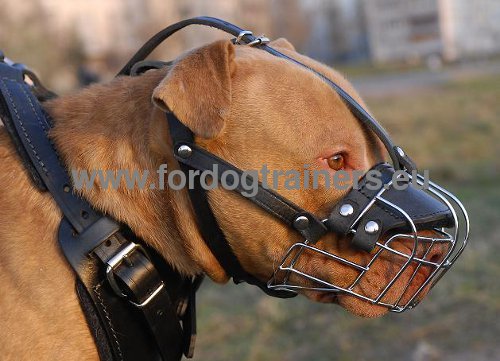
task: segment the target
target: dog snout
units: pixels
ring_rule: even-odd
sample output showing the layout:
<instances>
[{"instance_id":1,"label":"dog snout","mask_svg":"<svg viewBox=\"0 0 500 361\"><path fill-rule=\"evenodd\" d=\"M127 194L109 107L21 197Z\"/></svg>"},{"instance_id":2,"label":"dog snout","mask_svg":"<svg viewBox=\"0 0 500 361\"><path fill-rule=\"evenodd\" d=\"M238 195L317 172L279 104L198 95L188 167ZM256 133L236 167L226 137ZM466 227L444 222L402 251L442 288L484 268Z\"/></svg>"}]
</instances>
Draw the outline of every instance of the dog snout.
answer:
<instances>
[{"instance_id":1,"label":"dog snout","mask_svg":"<svg viewBox=\"0 0 500 361\"><path fill-rule=\"evenodd\" d=\"M414 237L396 239L391 246L391 248L403 253L413 261L419 263L427 269L437 268L445 261L448 256L452 246L452 243L446 239L441 238L439 233L432 231L422 231L417 233L417 239L413 238Z\"/></svg>"}]
</instances>

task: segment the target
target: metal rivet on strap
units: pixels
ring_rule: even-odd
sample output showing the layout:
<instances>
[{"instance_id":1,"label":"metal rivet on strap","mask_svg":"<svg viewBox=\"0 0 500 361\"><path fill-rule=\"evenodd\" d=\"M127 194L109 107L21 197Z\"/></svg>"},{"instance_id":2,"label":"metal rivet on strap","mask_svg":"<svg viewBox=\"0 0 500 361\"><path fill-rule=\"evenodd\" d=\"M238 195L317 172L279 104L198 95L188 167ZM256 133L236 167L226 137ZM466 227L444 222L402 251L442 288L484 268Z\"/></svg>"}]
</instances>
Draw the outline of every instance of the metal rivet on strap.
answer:
<instances>
[{"instance_id":1,"label":"metal rivet on strap","mask_svg":"<svg viewBox=\"0 0 500 361\"><path fill-rule=\"evenodd\" d=\"M187 158L191 156L192 152L192 148L186 145L181 145L177 150L178 155L183 158Z\"/></svg>"},{"instance_id":2,"label":"metal rivet on strap","mask_svg":"<svg viewBox=\"0 0 500 361\"><path fill-rule=\"evenodd\" d=\"M379 225L377 222L373 221L368 221L365 226L364 229L366 233L370 234L374 234L378 232L379 230Z\"/></svg>"},{"instance_id":3,"label":"metal rivet on strap","mask_svg":"<svg viewBox=\"0 0 500 361\"><path fill-rule=\"evenodd\" d=\"M396 148L396 150L401 157L405 157L406 155L402 148L401 149L398 145Z\"/></svg>"},{"instance_id":4,"label":"metal rivet on strap","mask_svg":"<svg viewBox=\"0 0 500 361\"><path fill-rule=\"evenodd\" d=\"M340 208L339 212L341 216L342 216L346 217L351 215L354 213L354 209L352 205L348 204L343 204Z\"/></svg>"},{"instance_id":5,"label":"metal rivet on strap","mask_svg":"<svg viewBox=\"0 0 500 361\"><path fill-rule=\"evenodd\" d=\"M298 216L294 221L294 227L298 230L305 230L309 225L309 221L307 217L305 216Z\"/></svg>"}]
</instances>

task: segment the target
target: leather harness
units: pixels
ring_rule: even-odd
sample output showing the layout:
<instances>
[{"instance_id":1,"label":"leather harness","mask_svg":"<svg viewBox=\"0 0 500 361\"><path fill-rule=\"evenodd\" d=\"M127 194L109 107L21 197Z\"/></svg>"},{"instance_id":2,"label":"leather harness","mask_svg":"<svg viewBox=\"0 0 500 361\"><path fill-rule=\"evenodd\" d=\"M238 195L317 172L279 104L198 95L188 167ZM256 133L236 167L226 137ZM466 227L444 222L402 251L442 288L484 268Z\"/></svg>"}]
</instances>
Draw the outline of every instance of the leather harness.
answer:
<instances>
[{"instance_id":1,"label":"leather harness","mask_svg":"<svg viewBox=\"0 0 500 361\"><path fill-rule=\"evenodd\" d=\"M48 134L53 123L40 102L55 95L43 88L35 76L20 64L9 64L2 58L0 62L0 114L13 143L33 181L40 191L49 191L63 214L58 234L61 249L77 276L76 291L97 345L101 360L179 360L182 356L191 357L196 333L195 295L202 277L185 278L171 268L153 249L131 232L128 227L97 211L86 201L73 192L69 176ZM182 21L166 28L150 39L132 58L118 75L123 76L136 75L148 69L164 66L163 62L144 62L145 58L163 41L178 30L193 24L212 26L235 36L234 43L250 45L306 68L329 84L341 97L356 117L382 140L396 168L414 169L414 165L399 147L394 146L387 133L349 94L325 76L267 45L268 39L254 36L249 32L224 21L207 16ZM201 234L218 261L235 282L244 281L257 286L269 295L277 297L294 297L296 292L271 289L263 282L246 272L240 264L224 236L210 207L207 197L197 178L197 186L189 192ZM259 185L257 194L249 199L301 234L305 239L314 242L329 231L331 220L325 222L272 191ZM206 170L216 163L221 171L229 169L242 173L239 169L196 145L193 134L173 113L166 113L175 156L184 172L190 169ZM33 87L24 81L27 76L34 82Z\"/></svg>"}]
</instances>

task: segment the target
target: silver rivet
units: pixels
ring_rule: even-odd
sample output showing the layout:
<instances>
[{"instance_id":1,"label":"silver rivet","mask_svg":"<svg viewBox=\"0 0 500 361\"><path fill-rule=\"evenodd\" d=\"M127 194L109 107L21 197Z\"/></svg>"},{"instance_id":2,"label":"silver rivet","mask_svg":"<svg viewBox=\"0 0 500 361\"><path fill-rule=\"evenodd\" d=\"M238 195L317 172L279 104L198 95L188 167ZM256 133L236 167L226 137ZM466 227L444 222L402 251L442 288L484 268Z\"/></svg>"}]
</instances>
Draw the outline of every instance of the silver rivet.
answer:
<instances>
[{"instance_id":1,"label":"silver rivet","mask_svg":"<svg viewBox=\"0 0 500 361\"><path fill-rule=\"evenodd\" d=\"M341 216L342 216L346 217L351 215L354 213L354 209L352 205L348 204L343 204L340 208L339 212Z\"/></svg>"},{"instance_id":2,"label":"silver rivet","mask_svg":"<svg viewBox=\"0 0 500 361\"><path fill-rule=\"evenodd\" d=\"M177 152L179 156L183 158L187 158L191 156L192 152L192 150L189 146L185 145L181 145L178 149Z\"/></svg>"},{"instance_id":3,"label":"silver rivet","mask_svg":"<svg viewBox=\"0 0 500 361\"><path fill-rule=\"evenodd\" d=\"M378 232L379 230L379 225L377 222L373 221L368 221L365 226L364 228L366 233L370 234L374 234Z\"/></svg>"},{"instance_id":4,"label":"silver rivet","mask_svg":"<svg viewBox=\"0 0 500 361\"><path fill-rule=\"evenodd\" d=\"M307 217L305 216L298 216L294 221L294 227L299 230L305 230L309 225L309 221Z\"/></svg>"},{"instance_id":5,"label":"silver rivet","mask_svg":"<svg viewBox=\"0 0 500 361\"><path fill-rule=\"evenodd\" d=\"M405 153L402 148L398 147L396 147L396 150L401 157L405 157Z\"/></svg>"}]
</instances>

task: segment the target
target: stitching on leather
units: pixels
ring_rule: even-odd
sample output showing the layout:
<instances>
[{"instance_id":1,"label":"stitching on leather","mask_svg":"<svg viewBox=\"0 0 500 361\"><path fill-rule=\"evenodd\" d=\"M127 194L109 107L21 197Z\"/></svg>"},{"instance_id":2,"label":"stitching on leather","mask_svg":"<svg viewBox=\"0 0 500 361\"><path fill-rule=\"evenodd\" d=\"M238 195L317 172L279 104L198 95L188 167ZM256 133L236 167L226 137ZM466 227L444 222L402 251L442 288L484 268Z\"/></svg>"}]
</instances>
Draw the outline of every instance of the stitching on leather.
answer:
<instances>
[{"instance_id":1,"label":"stitching on leather","mask_svg":"<svg viewBox=\"0 0 500 361\"><path fill-rule=\"evenodd\" d=\"M38 154L29 137L24 126L24 124L21 119L19 115L18 111L13 100L12 95L9 90L4 80L8 80L12 82L16 82L14 80L4 77L3 76L1 80L4 86L6 92L9 97L10 102L13 108L15 114L21 127L24 136L36 158L38 162L45 174L46 175L48 175L48 171L45 166Z\"/></svg>"},{"instance_id":2,"label":"stitching on leather","mask_svg":"<svg viewBox=\"0 0 500 361\"><path fill-rule=\"evenodd\" d=\"M415 217L430 216L440 214L444 214L448 211L446 210L439 210L441 211L437 211L432 213L425 213L417 215L412 216Z\"/></svg>"},{"instance_id":3,"label":"stitching on leather","mask_svg":"<svg viewBox=\"0 0 500 361\"><path fill-rule=\"evenodd\" d=\"M269 212L276 215L276 216L285 221L288 222L290 221L285 216L274 211L274 210L264 203L261 202L263 201L257 200L255 197L255 203L257 204Z\"/></svg>"},{"instance_id":4,"label":"stitching on leather","mask_svg":"<svg viewBox=\"0 0 500 361\"><path fill-rule=\"evenodd\" d=\"M113 327L109 314L105 305L102 297L98 290L101 286L102 285L98 285L94 286L94 291L96 294L100 303L105 314L105 318L106 318L114 340L117 346L118 355L119 359L123 361L123 356L121 348L116 335L116 332Z\"/></svg>"},{"instance_id":5,"label":"stitching on leather","mask_svg":"<svg viewBox=\"0 0 500 361\"><path fill-rule=\"evenodd\" d=\"M295 211L295 209L282 201L282 200L273 194L269 192L264 193L269 196L275 200L277 200L281 202L287 208L292 211ZM284 214L280 214L272 209L268 206L263 203L262 203L261 207L262 206L266 207L268 210L275 214L279 216L283 219L287 221L289 221L285 216ZM255 198L256 202L258 202L260 205L261 203L263 201L256 198Z\"/></svg>"},{"instance_id":6,"label":"stitching on leather","mask_svg":"<svg viewBox=\"0 0 500 361\"><path fill-rule=\"evenodd\" d=\"M22 91L25 95L28 100L29 103L32 110L35 114L38 121L38 122L44 131L44 132L47 136L48 133L48 130L44 124L43 123L38 113L35 109L32 101L31 98L26 91L24 87L20 84L16 82L18 86Z\"/></svg>"}]
</instances>

